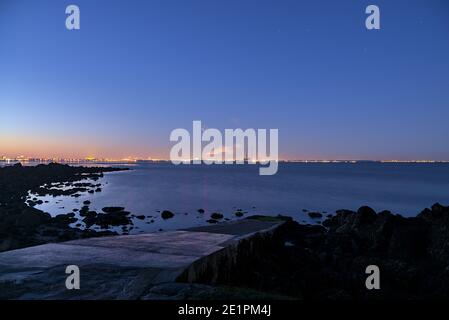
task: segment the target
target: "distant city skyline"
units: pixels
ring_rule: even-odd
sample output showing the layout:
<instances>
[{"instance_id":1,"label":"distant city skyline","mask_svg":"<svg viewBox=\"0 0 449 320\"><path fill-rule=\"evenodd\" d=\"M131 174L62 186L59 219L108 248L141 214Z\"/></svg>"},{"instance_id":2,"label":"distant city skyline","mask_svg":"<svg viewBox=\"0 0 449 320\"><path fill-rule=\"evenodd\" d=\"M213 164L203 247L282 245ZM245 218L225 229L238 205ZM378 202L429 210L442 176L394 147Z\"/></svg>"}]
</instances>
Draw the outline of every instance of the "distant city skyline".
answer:
<instances>
[{"instance_id":1,"label":"distant city skyline","mask_svg":"<svg viewBox=\"0 0 449 320\"><path fill-rule=\"evenodd\" d=\"M279 158L285 160L449 160L449 2L440 0L420 1L352 1L242 0L86 1L44 0L40 1L2 0L0 7L0 157L66 158L81 159L88 157L116 159L133 158L168 159L171 146L169 135L174 128L190 128L192 120L201 120L207 128L274 128L279 130ZM65 27L65 7L72 3L79 6L81 13L81 29L69 31ZM380 7L381 30L365 29L365 9L370 3Z\"/></svg>"},{"instance_id":2,"label":"distant city skyline","mask_svg":"<svg viewBox=\"0 0 449 320\"><path fill-rule=\"evenodd\" d=\"M29 157L22 155L10 157L0 155L0 161L5 162L63 162L99 162L132 162L147 161L158 162L162 161L171 162L171 160L167 158L155 158L149 157L145 158L135 157L113 158L106 158L89 156L82 158L70 158L48 157ZM346 162L350 163L365 162L403 163L449 163L449 160L416 159L411 160L389 159L302 159L298 158L296 159L279 159L278 162L302 162L321 163ZM250 161L250 159L246 159L246 161ZM193 159L189 160L193 162Z\"/></svg>"}]
</instances>

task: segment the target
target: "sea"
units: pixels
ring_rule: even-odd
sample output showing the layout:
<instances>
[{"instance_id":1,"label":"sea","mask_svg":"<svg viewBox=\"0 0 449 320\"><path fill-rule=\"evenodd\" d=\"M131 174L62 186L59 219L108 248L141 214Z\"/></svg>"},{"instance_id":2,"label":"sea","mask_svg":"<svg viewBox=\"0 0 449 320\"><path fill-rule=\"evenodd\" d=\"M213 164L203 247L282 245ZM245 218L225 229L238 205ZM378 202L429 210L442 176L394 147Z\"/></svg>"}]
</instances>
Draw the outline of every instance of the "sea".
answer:
<instances>
[{"instance_id":1,"label":"sea","mask_svg":"<svg viewBox=\"0 0 449 320\"><path fill-rule=\"evenodd\" d=\"M170 163L145 162L141 163L116 163L110 166L130 168L132 170L107 173L98 182L102 183L102 191L92 194L86 193L77 198L66 196L49 196L37 198L47 202L35 207L52 215L65 214L82 207L85 200L91 201L90 209L99 212L105 206L121 206L136 216L145 215L143 220L133 217L133 225L129 233L139 233L187 228L209 224L210 215L215 212L223 214L223 219L236 220L252 215L284 215L289 216L302 223L320 223L321 219L311 219L307 213L311 211L323 213L323 218L339 209L357 210L361 206L367 205L378 211L387 210L407 217L415 216L425 208L437 202L445 205L449 205L449 163L383 163L379 162L305 163L280 163L277 174L270 176L259 176L259 166L254 164L234 165L174 165ZM159 215L164 209L175 213L173 218L164 220ZM243 217L236 217L235 211L243 211ZM205 213L200 213L198 209L203 209Z\"/></svg>"}]
</instances>

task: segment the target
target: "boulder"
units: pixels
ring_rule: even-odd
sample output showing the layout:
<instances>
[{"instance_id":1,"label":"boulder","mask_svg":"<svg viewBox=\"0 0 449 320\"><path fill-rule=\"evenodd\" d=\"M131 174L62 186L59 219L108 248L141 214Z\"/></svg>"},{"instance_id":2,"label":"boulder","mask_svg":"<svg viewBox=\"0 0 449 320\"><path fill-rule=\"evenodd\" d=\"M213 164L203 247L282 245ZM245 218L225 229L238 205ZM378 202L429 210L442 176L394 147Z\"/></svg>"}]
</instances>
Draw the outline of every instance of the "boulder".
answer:
<instances>
[{"instance_id":1,"label":"boulder","mask_svg":"<svg viewBox=\"0 0 449 320\"><path fill-rule=\"evenodd\" d=\"M318 219L323 217L323 215L321 213L317 212L308 212L308 216L314 219Z\"/></svg>"},{"instance_id":2,"label":"boulder","mask_svg":"<svg viewBox=\"0 0 449 320\"><path fill-rule=\"evenodd\" d=\"M216 212L211 214L211 218L215 220L219 220L223 218L223 214Z\"/></svg>"},{"instance_id":3,"label":"boulder","mask_svg":"<svg viewBox=\"0 0 449 320\"><path fill-rule=\"evenodd\" d=\"M165 210L161 213L161 216L164 220L169 219L173 217L174 217L174 215L171 211Z\"/></svg>"}]
</instances>

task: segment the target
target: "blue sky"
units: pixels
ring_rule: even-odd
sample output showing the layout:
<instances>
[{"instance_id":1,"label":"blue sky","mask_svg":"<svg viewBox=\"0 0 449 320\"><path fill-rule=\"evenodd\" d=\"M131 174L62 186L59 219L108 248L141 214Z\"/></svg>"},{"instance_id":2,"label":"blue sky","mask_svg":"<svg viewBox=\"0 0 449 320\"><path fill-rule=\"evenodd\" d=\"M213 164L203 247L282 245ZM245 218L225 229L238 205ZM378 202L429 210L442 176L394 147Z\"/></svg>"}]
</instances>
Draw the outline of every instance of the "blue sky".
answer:
<instances>
[{"instance_id":1,"label":"blue sky","mask_svg":"<svg viewBox=\"0 0 449 320\"><path fill-rule=\"evenodd\" d=\"M99 0L48 1L0 0L0 155L59 156L83 157L89 154L99 157L168 157L170 147L169 134L175 128L191 128L192 120L201 120L206 127L223 128L278 128L281 158L300 159L425 159L449 160L449 3L443 0L399 1L200 0L129 1ZM65 28L65 7L70 4L79 5L81 12L81 30L69 31ZM381 13L381 30L365 30L365 7L370 4L379 5Z\"/></svg>"}]
</instances>

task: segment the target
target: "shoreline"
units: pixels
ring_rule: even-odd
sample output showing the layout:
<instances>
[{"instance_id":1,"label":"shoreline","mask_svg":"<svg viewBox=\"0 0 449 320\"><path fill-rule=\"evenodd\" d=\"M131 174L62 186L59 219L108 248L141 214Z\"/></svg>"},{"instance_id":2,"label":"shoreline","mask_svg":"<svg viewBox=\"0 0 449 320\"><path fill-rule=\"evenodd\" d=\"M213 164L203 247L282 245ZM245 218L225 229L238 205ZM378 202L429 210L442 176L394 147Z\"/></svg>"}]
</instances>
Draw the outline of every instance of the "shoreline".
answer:
<instances>
[{"instance_id":1,"label":"shoreline","mask_svg":"<svg viewBox=\"0 0 449 320\"><path fill-rule=\"evenodd\" d=\"M7 271L0 284L3 299L100 299L163 300L267 300L341 301L445 299L449 297L449 208L435 203L431 209L426 209L415 218L406 218L386 212L376 213L368 207L361 207L357 212L342 210L326 221L325 226L300 224L287 217L252 216L239 221L158 234L119 236L80 240L27 248L1 253L6 262L1 267ZM71 292L59 285L63 282L63 266L74 261L81 264L86 280L84 290ZM167 257L169 264L161 268L160 255L157 259L153 254L161 250L166 254L169 247L183 258L190 257L176 269L170 267L177 260ZM375 265L380 271L380 290L366 290L367 267ZM41 271L27 275L25 281L15 281L13 275L34 266ZM199 248L175 239L187 237L204 240ZM273 223L264 227L256 227L253 234L246 226L254 223ZM186 255L186 251L205 250L206 255L202 257ZM163 281L155 280L154 273L166 275ZM72 257L81 244L85 251ZM139 285L130 287L130 282L139 281ZM222 243L219 248L211 239ZM128 259L122 260L121 255L130 255ZM178 245L191 246L182 250ZM150 254L144 259L139 259L143 254ZM54 288L48 285L48 281L55 284ZM47 282L42 283L41 278L48 278ZM48 263L45 257L59 257L50 259ZM22 258L25 252L30 258ZM91 257L83 260L83 255Z\"/></svg>"},{"instance_id":2,"label":"shoreline","mask_svg":"<svg viewBox=\"0 0 449 320\"><path fill-rule=\"evenodd\" d=\"M387 211L376 212L368 206L361 207L356 211L338 209L334 215L323 215L317 212L303 211L312 218L323 218L322 223L313 225L296 222L291 217L251 216L244 218L265 221L272 219L280 219L286 222L271 232L269 237L256 234L223 253L205 258L201 263L201 268L194 271L194 277L184 275L179 277L180 289L189 286L190 298L195 299L200 293L194 288L201 288L203 294L206 287L211 300L224 293L220 288L235 288L226 292L231 297L235 297L244 290L268 294L272 297L287 297L297 299L372 299L395 298L417 299L449 296L449 207L437 204L425 209L415 217L403 217ZM74 221L74 214L59 215L54 217L32 207L34 200L28 197L29 193L73 196L81 192L97 191L101 187L95 182L106 172L119 171L128 169L104 167L74 167L58 164L51 164L32 167L13 166L0 168L0 252L42 244L104 236L113 236L118 234L109 230L99 231L69 227ZM80 211L84 222L106 226L128 224L131 214L121 207L105 207L101 213L90 211L86 201ZM382 270L383 288L381 292L367 291L364 285L366 277L365 268L369 265L377 265ZM170 219L170 212L163 211L160 216ZM220 228L226 222L214 225ZM217 222L223 220L216 214Z\"/></svg>"},{"instance_id":3,"label":"shoreline","mask_svg":"<svg viewBox=\"0 0 449 320\"><path fill-rule=\"evenodd\" d=\"M87 191L88 184L77 185L72 192L54 190L50 189L53 183L76 184L88 179L95 181L102 177L104 172L122 171L129 169L102 167L76 167L58 164L39 165L32 167L26 167L16 163L16 165L0 168L0 251L16 249L51 242L58 242L83 238L115 234L110 231L83 230L76 228L72 228L68 225L74 222L72 214L60 215L52 217L47 213L32 207L36 204L33 199L27 200L29 192L34 192L38 193L44 190L48 193L56 195L70 193L75 194L80 191ZM42 190L41 186L51 186Z\"/></svg>"},{"instance_id":4,"label":"shoreline","mask_svg":"<svg viewBox=\"0 0 449 320\"><path fill-rule=\"evenodd\" d=\"M407 218L385 211L377 213L369 207L361 207L357 212L346 210L339 210L335 216L324 221L322 225L303 225L285 216L285 223L278 227L270 234L256 234L252 238L241 241L237 246L214 254L184 272L178 280L191 291L188 299L204 298L204 288L194 286L203 285L209 286L209 299L231 299L237 297L242 300L241 293L250 290L258 294L259 298L261 293L273 295L268 299L331 300L402 300L447 299L449 295L449 206L435 204L430 208L424 209L417 217ZM375 265L380 271L380 290L367 290L366 281L368 276L367 267ZM221 291L225 288L232 288L224 298ZM265 217L253 217L260 220Z\"/></svg>"},{"instance_id":5,"label":"shoreline","mask_svg":"<svg viewBox=\"0 0 449 320\"><path fill-rule=\"evenodd\" d=\"M0 251L15 249L37 244L56 242L103 235L142 233L141 228L142 224L160 223L172 218L176 215L168 210L159 209L154 213L143 213L135 214L128 211L123 207L113 207L108 203L103 203L104 208L98 207L91 210L89 199L77 198L90 193L102 192L102 186L98 181L105 172L124 171L131 169L126 167L94 167L72 166L65 164L50 163L33 166L24 166L17 164L12 166L0 167L0 185L3 186L0 196ZM201 219L204 225L214 224L239 219L259 213L252 206L253 210L233 208L231 213L224 215L218 211L213 211L206 213L204 209L195 209L197 219ZM49 214L34 207L53 200L45 196L52 197L63 196L72 197L77 204L75 209L60 207L59 214ZM304 209L299 209L298 213L302 213L304 218L296 217L296 221L305 224L320 225L336 214L331 209L329 212ZM160 231L165 230L165 226L157 226ZM274 216L270 212L265 215Z\"/></svg>"}]
</instances>

